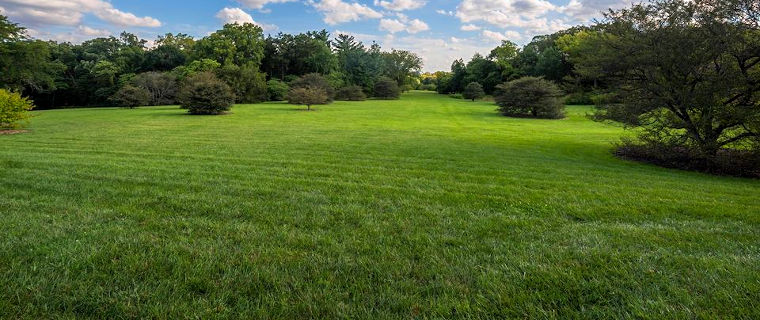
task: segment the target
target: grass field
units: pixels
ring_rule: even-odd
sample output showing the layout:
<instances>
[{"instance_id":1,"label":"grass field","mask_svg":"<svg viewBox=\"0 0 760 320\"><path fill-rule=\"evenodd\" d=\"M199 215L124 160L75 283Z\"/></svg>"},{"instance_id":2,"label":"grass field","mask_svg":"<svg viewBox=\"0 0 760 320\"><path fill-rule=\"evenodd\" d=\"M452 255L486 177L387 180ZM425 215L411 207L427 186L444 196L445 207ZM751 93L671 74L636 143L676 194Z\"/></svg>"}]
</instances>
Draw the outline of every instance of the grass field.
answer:
<instances>
[{"instance_id":1,"label":"grass field","mask_svg":"<svg viewBox=\"0 0 760 320\"><path fill-rule=\"evenodd\" d=\"M176 107L36 111L26 134L0 136L0 318L134 318L252 318L495 318L500 317L573 318L760 318L760 180L723 177L660 168L616 159L611 154L611 144L625 134L621 128L586 120L586 107L570 107L568 120L512 119L498 116L491 103L457 100L431 93L413 92L396 101L337 102L309 113L287 104L238 105L225 116L189 116Z\"/></svg>"}]
</instances>

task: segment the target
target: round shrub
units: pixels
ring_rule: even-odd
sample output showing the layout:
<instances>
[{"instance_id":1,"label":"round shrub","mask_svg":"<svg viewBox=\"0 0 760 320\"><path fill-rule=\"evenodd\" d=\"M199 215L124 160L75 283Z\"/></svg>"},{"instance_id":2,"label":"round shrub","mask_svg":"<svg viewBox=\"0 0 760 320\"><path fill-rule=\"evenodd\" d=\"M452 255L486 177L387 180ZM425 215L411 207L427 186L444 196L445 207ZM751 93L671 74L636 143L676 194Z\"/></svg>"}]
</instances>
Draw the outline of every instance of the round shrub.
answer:
<instances>
[{"instance_id":1,"label":"round shrub","mask_svg":"<svg viewBox=\"0 0 760 320\"><path fill-rule=\"evenodd\" d=\"M485 93L483 89L482 85L476 82L470 82L465 88L462 94L462 96L466 99L468 99L474 101L481 98L485 96Z\"/></svg>"},{"instance_id":2,"label":"round shrub","mask_svg":"<svg viewBox=\"0 0 760 320\"><path fill-rule=\"evenodd\" d=\"M292 104L301 105L307 105L307 110L311 110L311 105L318 104L325 104L329 103L329 99L324 89L310 86L304 87L297 87L291 88L288 94L288 102Z\"/></svg>"},{"instance_id":3,"label":"round shrub","mask_svg":"<svg viewBox=\"0 0 760 320\"><path fill-rule=\"evenodd\" d=\"M141 87L137 87L130 84L127 84L122 87L112 95L109 99L114 104L119 107L123 107L132 109L140 106L144 106L150 103L151 99L151 95L149 91Z\"/></svg>"},{"instance_id":4,"label":"round shrub","mask_svg":"<svg viewBox=\"0 0 760 320\"><path fill-rule=\"evenodd\" d=\"M335 90L329 82L325 77L317 73L310 73L312 74L307 74L291 82L290 87L291 89L298 88L306 88L308 87L314 90L320 90L326 93L327 98L327 102L331 102L334 98L335 94Z\"/></svg>"},{"instance_id":5,"label":"round shrub","mask_svg":"<svg viewBox=\"0 0 760 320\"><path fill-rule=\"evenodd\" d=\"M396 81L386 77L382 77L375 83L374 90L374 97L382 99L398 99L400 96L400 89Z\"/></svg>"},{"instance_id":6,"label":"round shrub","mask_svg":"<svg viewBox=\"0 0 760 320\"><path fill-rule=\"evenodd\" d=\"M558 87L553 83L544 79L535 77L525 77L506 83L497 86L494 96L496 103L499 107L499 111L506 116L527 117L557 119L565 117L564 106L561 100L562 93Z\"/></svg>"},{"instance_id":7,"label":"round shrub","mask_svg":"<svg viewBox=\"0 0 760 320\"><path fill-rule=\"evenodd\" d=\"M0 129L14 129L20 126L19 122L29 117L28 111L34 108L33 104L29 99L22 97L20 93L12 92L2 89L0 89Z\"/></svg>"},{"instance_id":8,"label":"round shrub","mask_svg":"<svg viewBox=\"0 0 760 320\"><path fill-rule=\"evenodd\" d=\"M336 94L336 100L351 101L362 101L366 100L366 96L362 89L362 87L353 85L355 86L347 86L339 89Z\"/></svg>"},{"instance_id":9,"label":"round shrub","mask_svg":"<svg viewBox=\"0 0 760 320\"><path fill-rule=\"evenodd\" d=\"M289 88L288 84L282 81L276 79L272 79L267 81L267 85L268 99L271 101L284 101L287 97L288 92Z\"/></svg>"},{"instance_id":10,"label":"round shrub","mask_svg":"<svg viewBox=\"0 0 760 320\"><path fill-rule=\"evenodd\" d=\"M227 84L220 80L212 73L205 72L191 76L186 80L180 93L180 99L181 107L187 109L190 114L220 114L230 109L235 100L235 96L230 88Z\"/></svg>"}]
</instances>

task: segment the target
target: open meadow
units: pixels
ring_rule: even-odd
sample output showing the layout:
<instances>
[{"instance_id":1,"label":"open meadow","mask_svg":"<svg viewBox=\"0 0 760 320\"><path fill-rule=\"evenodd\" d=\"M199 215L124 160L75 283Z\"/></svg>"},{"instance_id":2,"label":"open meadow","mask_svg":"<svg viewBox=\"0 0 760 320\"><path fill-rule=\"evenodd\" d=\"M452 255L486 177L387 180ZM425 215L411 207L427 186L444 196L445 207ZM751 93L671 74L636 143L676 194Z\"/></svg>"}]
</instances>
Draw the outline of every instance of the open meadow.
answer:
<instances>
[{"instance_id":1,"label":"open meadow","mask_svg":"<svg viewBox=\"0 0 760 320\"><path fill-rule=\"evenodd\" d=\"M759 318L760 309L760 181L687 172L620 160L611 155L612 144L625 134L621 127L587 120L588 107L568 107L569 117L559 121L500 117L492 103L460 100L429 92L413 91L396 101L336 102L308 113L302 107L279 103L237 105L224 116L191 116L175 106L128 109L107 108L36 111L27 128L30 133L0 136L0 318L215 318L412 318L497 318L501 317L570 318Z\"/></svg>"}]
</instances>

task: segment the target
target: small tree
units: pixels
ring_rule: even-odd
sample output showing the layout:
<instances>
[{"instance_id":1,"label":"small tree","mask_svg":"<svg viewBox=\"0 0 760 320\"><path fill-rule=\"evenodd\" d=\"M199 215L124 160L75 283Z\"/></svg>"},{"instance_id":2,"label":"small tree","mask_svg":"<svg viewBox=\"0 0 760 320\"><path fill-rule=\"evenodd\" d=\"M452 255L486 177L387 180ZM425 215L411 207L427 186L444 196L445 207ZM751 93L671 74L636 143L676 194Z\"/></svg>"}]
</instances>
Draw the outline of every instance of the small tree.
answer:
<instances>
[{"instance_id":1,"label":"small tree","mask_svg":"<svg viewBox=\"0 0 760 320\"><path fill-rule=\"evenodd\" d=\"M187 109L190 114L220 114L230 109L235 100L235 96L230 88L227 84L220 80L212 73L204 72L192 76L186 80L180 93L179 99L181 104L181 107Z\"/></svg>"},{"instance_id":2,"label":"small tree","mask_svg":"<svg viewBox=\"0 0 760 320\"><path fill-rule=\"evenodd\" d=\"M307 105L307 110L311 111L311 105L318 104L327 104L329 100L325 91L321 88L306 86L308 87L299 87L293 88L289 91L288 98L288 102L292 104L301 105Z\"/></svg>"},{"instance_id":3,"label":"small tree","mask_svg":"<svg viewBox=\"0 0 760 320\"><path fill-rule=\"evenodd\" d=\"M400 89L396 81L386 77L382 77L375 83L374 92L375 97L382 99L398 99L400 96Z\"/></svg>"},{"instance_id":4,"label":"small tree","mask_svg":"<svg viewBox=\"0 0 760 320\"><path fill-rule=\"evenodd\" d=\"M348 86L346 87L340 88L336 94L336 100L351 101L362 101L366 100L366 96L361 87L359 86Z\"/></svg>"},{"instance_id":5,"label":"small tree","mask_svg":"<svg viewBox=\"0 0 760 320\"><path fill-rule=\"evenodd\" d=\"M499 111L506 116L528 116L536 118L545 118L556 119L564 117L564 106L561 101L562 93L554 83L544 79L533 77L525 77L520 79L505 83L497 86L494 96L496 103L499 107Z\"/></svg>"},{"instance_id":6,"label":"small tree","mask_svg":"<svg viewBox=\"0 0 760 320\"><path fill-rule=\"evenodd\" d=\"M470 82L465 88L463 92L463 97L467 99L472 99L470 100L474 101L481 98L485 96L485 93L483 87L479 83L475 82Z\"/></svg>"},{"instance_id":7,"label":"small tree","mask_svg":"<svg viewBox=\"0 0 760 320\"><path fill-rule=\"evenodd\" d=\"M20 126L19 122L29 117L28 111L34 108L34 106L32 102L26 98L22 97L21 94L14 92L10 92L0 88L0 129L14 129Z\"/></svg>"},{"instance_id":8,"label":"small tree","mask_svg":"<svg viewBox=\"0 0 760 320\"><path fill-rule=\"evenodd\" d=\"M293 88L311 88L319 91L324 92L327 98L327 102L332 102L335 95L335 90L329 82L325 77L317 73L310 73L312 74L307 74L291 82L290 87Z\"/></svg>"},{"instance_id":9,"label":"small tree","mask_svg":"<svg viewBox=\"0 0 760 320\"><path fill-rule=\"evenodd\" d=\"M140 106L145 106L151 102L151 93L147 90L141 87L137 87L130 84L127 84L122 87L109 98L115 105L126 108L133 109Z\"/></svg>"},{"instance_id":10,"label":"small tree","mask_svg":"<svg viewBox=\"0 0 760 320\"><path fill-rule=\"evenodd\" d=\"M268 99L271 101L282 101L286 99L288 94L289 88L288 84L282 81L276 79L272 79L267 82Z\"/></svg>"}]
</instances>

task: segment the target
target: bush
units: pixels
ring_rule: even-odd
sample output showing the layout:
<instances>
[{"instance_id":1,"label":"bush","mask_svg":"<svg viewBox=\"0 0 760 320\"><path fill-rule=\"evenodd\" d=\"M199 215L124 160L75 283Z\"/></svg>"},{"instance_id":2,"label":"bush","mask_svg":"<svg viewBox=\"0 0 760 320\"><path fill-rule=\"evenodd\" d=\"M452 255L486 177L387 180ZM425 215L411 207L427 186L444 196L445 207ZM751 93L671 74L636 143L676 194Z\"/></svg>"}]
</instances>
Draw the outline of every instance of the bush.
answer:
<instances>
[{"instance_id":1,"label":"bush","mask_svg":"<svg viewBox=\"0 0 760 320\"><path fill-rule=\"evenodd\" d=\"M505 116L509 116L557 119L565 117L564 106L561 101L562 93L556 85L550 81L535 77L525 77L506 83L497 86L494 96L496 103L499 107L499 111Z\"/></svg>"},{"instance_id":2,"label":"bush","mask_svg":"<svg viewBox=\"0 0 760 320\"><path fill-rule=\"evenodd\" d=\"M381 99L398 99L400 96L400 89L396 81L386 77L382 77L375 83L374 90L374 96Z\"/></svg>"},{"instance_id":3,"label":"bush","mask_svg":"<svg viewBox=\"0 0 760 320\"><path fill-rule=\"evenodd\" d=\"M366 100L366 96L362 89L362 87L358 86L348 86L342 88L337 91L336 96L336 100L351 101L362 101Z\"/></svg>"},{"instance_id":4,"label":"bush","mask_svg":"<svg viewBox=\"0 0 760 320\"><path fill-rule=\"evenodd\" d=\"M419 90L428 91L437 91L437 88L435 84L424 84L419 87Z\"/></svg>"},{"instance_id":5,"label":"bush","mask_svg":"<svg viewBox=\"0 0 760 320\"><path fill-rule=\"evenodd\" d=\"M327 98L327 102L332 102L335 95L335 91L326 78L321 75L317 73L310 73L312 74L307 74L291 82L290 86L291 90L295 88L311 88L312 90L316 90L321 91L325 93Z\"/></svg>"},{"instance_id":6,"label":"bush","mask_svg":"<svg viewBox=\"0 0 760 320\"><path fill-rule=\"evenodd\" d=\"M258 67L250 63L240 66L232 64L228 64L216 70L216 75L228 85L229 85L236 98L234 102L241 103L258 103L266 100L268 95L267 91L266 78L265 74L259 71Z\"/></svg>"},{"instance_id":7,"label":"bush","mask_svg":"<svg viewBox=\"0 0 760 320\"><path fill-rule=\"evenodd\" d=\"M29 117L28 111L34 108L33 104L29 99L22 97L20 93L10 92L0 88L0 129L16 129L20 126L19 122Z\"/></svg>"},{"instance_id":8,"label":"bush","mask_svg":"<svg viewBox=\"0 0 760 320\"><path fill-rule=\"evenodd\" d=\"M128 108L132 109L136 107L148 105L151 101L151 93L146 89L128 84L122 87L109 98L116 106Z\"/></svg>"},{"instance_id":9,"label":"bush","mask_svg":"<svg viewBox=\"0 0 760 320\"><path fill-rule=\"evenodd\" d=\"M325 88L321 88L306 86L308 87L299 87L291 88L288 94L288 102L292 104L301 105L307 105L307 110L311 110L311 105L318 104L327 104L329 101L327 94L324 89Z\"/></svg>"},{"instance_id":10,"label":"bush","mask_svg":"<svg viewBox=\"0 0 760 320\"><path fill-rule=\"evenodd\" d=\"M464 99L463 95L459 93L450 93L449 95L448 93L448 97L455 99Z\"/></svg>"},{"instance_id":11,"label":"bush","mask_svg":"<svg viewBox=\"0 0 760 320\"><path fill-rule=\"evenodd\" d=\"M592 94L589 92L584 92L575 92L570 94L566 96L564 100L564 104L569 105L590 105L594 104L592 98Z\"/></svg>"},{"instance_id":12,"label":"bush","mask_svg":"<svg viewBox=\"0 0 760 320\"><path fill-rule=\"evenodd\" d=\"M282 81L276 79L272 79L267 82L267 86L268 98L271 101L282 101L286 100L288 94L289 88L288 84Z\"/></svg>"},{"instance_id":13,"label":"bush","mask_svg":"<svg viewBox=\"0 0 760 320\"><path fill-rule=\"evenodd\" d=\"M235 96L230 88L227 84L220 80L213 74L207 72L199 73L188 78L185 82L179 96L182 108L188 109L188 112L192 114L220 114L230 109L235 100Z\"/></svg>"},{"instance_id":14,"label":"bush","mask_svg":"<svg viewBox=\"0 0 760 320\"><path fill-rule=\"evenodd\" d=\"M462 94L463 98L468 99L474 101L481 98L485 96L485 93L483 89L482 85L476 82L470 82L465 88Z\"/></svg>"}]
</instances>

